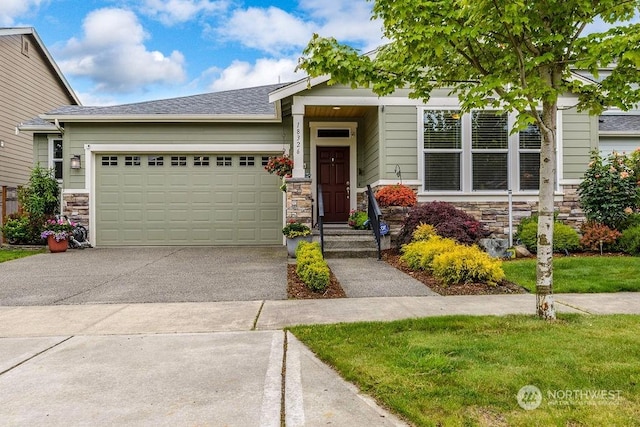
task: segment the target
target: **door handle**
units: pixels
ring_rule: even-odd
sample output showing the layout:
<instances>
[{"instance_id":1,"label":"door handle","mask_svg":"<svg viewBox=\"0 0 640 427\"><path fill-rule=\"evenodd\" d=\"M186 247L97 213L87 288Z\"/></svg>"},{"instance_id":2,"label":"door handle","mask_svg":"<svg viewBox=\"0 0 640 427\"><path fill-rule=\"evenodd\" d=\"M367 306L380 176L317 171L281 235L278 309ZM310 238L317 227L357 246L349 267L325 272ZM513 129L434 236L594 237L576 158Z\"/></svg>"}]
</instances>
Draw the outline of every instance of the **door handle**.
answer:
<instances>
[{"instance_id":1,"label":"door handle","mask_svg":"<svg viewBox=\"0 0 640 427\"><path fill-rule=\"evenodd\" d=\"M346 181L346 187L347 199L350 199L350 181Z\"/></svg>"}]
</instances>

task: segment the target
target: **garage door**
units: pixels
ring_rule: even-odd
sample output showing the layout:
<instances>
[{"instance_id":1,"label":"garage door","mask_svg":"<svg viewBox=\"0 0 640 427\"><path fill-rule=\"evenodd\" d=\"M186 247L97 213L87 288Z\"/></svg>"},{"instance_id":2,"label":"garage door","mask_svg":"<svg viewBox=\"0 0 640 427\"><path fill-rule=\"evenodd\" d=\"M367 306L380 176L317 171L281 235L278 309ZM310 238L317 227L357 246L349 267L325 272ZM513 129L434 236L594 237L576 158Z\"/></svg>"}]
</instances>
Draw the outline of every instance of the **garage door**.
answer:
<instances>
[{"instance_id":1,"label":"garage door","mask_svg":"<svg viewBox=\"0 0 640 427\"><path fill-rule=\"evenodd\" d=\"M263 167L268 158L268 154L179 154L96 154L96 243L103 246L116 245L245 245L282 243L282 193L279 178L266 172Z\"/></svg>"}]
</instances>

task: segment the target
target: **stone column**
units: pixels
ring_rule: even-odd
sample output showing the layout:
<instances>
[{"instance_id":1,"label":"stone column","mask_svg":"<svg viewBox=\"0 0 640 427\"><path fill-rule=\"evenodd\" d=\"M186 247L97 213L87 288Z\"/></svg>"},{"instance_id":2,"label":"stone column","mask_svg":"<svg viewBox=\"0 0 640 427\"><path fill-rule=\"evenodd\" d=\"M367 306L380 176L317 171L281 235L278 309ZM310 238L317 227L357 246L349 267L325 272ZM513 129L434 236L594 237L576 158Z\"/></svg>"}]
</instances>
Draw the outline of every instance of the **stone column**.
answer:
<instances>
[{"instance_id":1,"label":"stone column","mask_svg":"<svg viewBox=\"0 0 640 427\"><path fill-rule=\"evenodd\" d=\"M285 214L287 223L292 220L312 227L313 205L311 187L311 178L298 178L294 177L286 179L286 212Z\"/></svg>"},{"instance_id":2,"label":"stone column","mask_svg":"<svg viewBox=\"0 0 640 427\"><path fill-rule=\"evenodd\" d=\"M88 228L89 224L89 194L85 193L63 193L63 214L70 218L71 220L80 224Z\"/></svg>"}]
</instances>

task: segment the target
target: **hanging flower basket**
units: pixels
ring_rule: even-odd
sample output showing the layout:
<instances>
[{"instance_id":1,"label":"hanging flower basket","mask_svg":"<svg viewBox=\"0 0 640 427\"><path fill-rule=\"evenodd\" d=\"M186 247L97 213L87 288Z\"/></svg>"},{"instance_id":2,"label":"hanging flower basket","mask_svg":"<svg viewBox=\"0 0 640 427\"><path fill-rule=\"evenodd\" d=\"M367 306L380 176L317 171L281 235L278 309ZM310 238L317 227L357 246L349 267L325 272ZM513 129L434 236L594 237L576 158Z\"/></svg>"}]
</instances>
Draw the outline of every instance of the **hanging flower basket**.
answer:
<instances>
[{"instance_id":1,"label":"hanging flower basket","mask_svg":"<svg viewBox=\"0 0 640 427\"><path fill-rule=\"evenodd\" d=\"M274 174L280 177L291 177L292 172L293 168L293 160L286 155L270 157L268 162L264 169L271 174Z\"/></svg>"}]
</instances>

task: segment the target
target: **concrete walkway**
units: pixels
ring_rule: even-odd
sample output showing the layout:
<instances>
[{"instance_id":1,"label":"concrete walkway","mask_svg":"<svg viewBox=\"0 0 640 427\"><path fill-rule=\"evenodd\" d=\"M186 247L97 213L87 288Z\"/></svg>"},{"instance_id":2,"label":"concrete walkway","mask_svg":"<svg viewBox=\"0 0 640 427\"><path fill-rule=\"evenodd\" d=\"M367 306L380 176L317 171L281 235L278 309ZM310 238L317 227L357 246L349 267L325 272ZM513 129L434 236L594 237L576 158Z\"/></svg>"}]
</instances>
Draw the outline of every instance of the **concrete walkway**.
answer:
<instances>
[{"instance_id":1,"label":"concrete walkway","mask_svg":"<svg viewBox=\"0 0 640 427\"><path fill-rule=\"evenodd\" d=\"M32 425L62 426L73 425L148 425L281 426L281 417L287 426L355 425L398 426L404 423L378 406L322 363L290 334L282 331L283 327L299 324L386 320L455 314L531 314L535 306L535 295L498 295L490 296L349 298L333 300L217 302L209 303L132 304L0 307L0 403L3 425L13 426ZM556 295L558 311L601 314L618 313L640 313L640 293Z\"/></svg>"}]
</instances>

